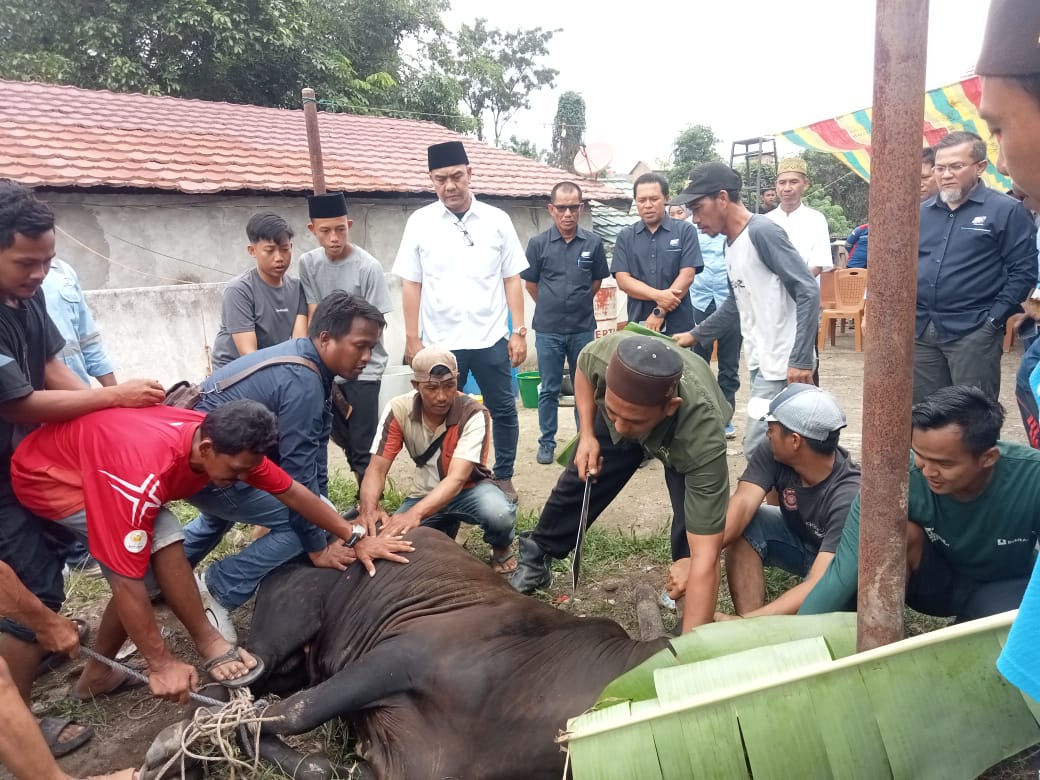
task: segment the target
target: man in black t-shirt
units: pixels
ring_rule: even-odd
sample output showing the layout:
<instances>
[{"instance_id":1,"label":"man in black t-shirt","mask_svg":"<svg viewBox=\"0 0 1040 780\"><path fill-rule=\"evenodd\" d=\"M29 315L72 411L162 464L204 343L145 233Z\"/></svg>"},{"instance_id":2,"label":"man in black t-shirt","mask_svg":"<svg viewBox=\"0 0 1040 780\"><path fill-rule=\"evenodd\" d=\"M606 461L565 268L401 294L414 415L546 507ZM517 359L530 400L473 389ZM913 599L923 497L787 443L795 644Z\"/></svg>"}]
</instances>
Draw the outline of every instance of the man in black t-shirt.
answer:
<instances>
[{"instance_id":1,"label":"man in black t-shirt","mask_svg":"<svg viewBox=\"0 0 1040 780\"><path fill-rule=\"evenodd\" d=\"M728 506L724 542L727 579L738 618L770 614L794 614L834 556L848 511L859 490L860 469L838 444L840 430L846 426L845 416L834 397L812 385L791 383L771 401L767 417L769 446L754 449ZM802 582L766 605L765 601L764 566L776 566L803 578ZM677 561L669 578L669 593L674 599L681 595L680 583L685 582L684 561ZM776 489L780 506L762 504L767 492ZM733 618L717 612L716 620Z\"/></svg>"},{"instance_id":2,"label":"man in black t-shirt","mask_svg":"<svg viewBox=\"0 0 1040 780\"><path fill-rule=\"evenodd\" d=\"M109 387L90 389L60 359L65 342L48 316L41 286L55 253L54 218L51 210L22 185L0 178L0 560L8 564L25 586L47 607L57 612L64 599L61 556L54 551L62 546L50 537L55 524L41 522L17 503L11 486L10 467L12 453L23 437L37 424L71 419L89 412L115 406L140 407L163 402L164 390L156 380L135 380ZM27 700L36 668L44 653L31 630L5 617L0 623L0 654L23 698ZM86 741L83 727L71 722L47 735L52 752L61 755Z\"/></svg>"}]
</instances>

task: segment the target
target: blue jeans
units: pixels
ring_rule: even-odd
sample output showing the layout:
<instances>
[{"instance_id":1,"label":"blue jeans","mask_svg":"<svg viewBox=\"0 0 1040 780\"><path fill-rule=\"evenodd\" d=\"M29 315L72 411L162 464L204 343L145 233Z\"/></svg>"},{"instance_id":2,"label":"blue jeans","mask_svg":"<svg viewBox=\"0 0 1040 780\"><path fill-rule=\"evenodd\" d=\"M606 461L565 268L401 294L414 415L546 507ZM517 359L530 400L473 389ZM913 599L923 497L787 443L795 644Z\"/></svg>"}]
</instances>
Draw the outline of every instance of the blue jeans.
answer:
<instances>
[{"instance_id":1,"label":"blue jeans","mask_svg":"<svg viewBox=\"0 0 1040 780\"><path fill-rule=\"evenodd\" d=\"M743 443L743 451L747 459L754 448L764 442L768 424L762 419L768 411L768 403L787 386L786 379L780 380L770 380L763 377L758 369L751 371L750 395L747 407L748 411L748 420ZM765 403L760 400L755 404L752 399L764 399Z\"/></svg>"},{"instance_id":2,"label":"blue jeans","mask_svg":"<svg viewBox=\"0 0 1040 780\"><path fill-rule=\"evenodd\" d=\"M494 549L504 549L511 544L515 535L516 505L508 500L503 492L489 481L485 480L463 490L446 505L440 512L425 519L421 524L443 531L453 538L457 534L460 522L477 525L484 529L484 541ZM423 497L407 498L397 510L396 514L402 514L420 501Z\"/></svg>"},{"instance_id":3,"label":"blue jeans","mask_svg":"<svg viewBox=\"0 0 1040 780\"><path fill-rule=\"evenodd\" d=\"M253 595L263 578L274 569L304 552L300 539L290 524L288 508L272 495L241 482L225 488L209 485L188 499L201 513L184 528L184 553L193 568L216 547L227 531L237 522L270 528L270 533L252 542L243 550L210 565L206 573L206 584L211 594L221 605L230 610L242 605Z\"/></svg>"},{"instance_id":4,"label":"blue jeans","mask_svg":"<svg viewBox=\"0 0 1040 780\"><path fill-rule=\"evenodd\" d=\"M763 566L777 567L797 576L806 577L818 553L818 548L813 548L794 532L786 523L779 507L768 505L761 505L744 531L743 536L762 559Z\"/></svg>"},{"instance_id":5,"label":"blue jeans","mask_svg":"<svg viewBox=\"0 0 1040 780\"><path fill-rule=\"evenodd\" d=\"M692 350L710 364L713 344L717 342L717 381L724 397L733 409L735 406L735 396L740 386L739 371L740 351L742 343L742 336L738 323L730 333L724 335L715 342L696 343ZM698 325L716 311L716 305L713 300L704 311L694 306L694 319Z\"/></svg>"},{"instance_id":6,"label":"blue jeans","mask_svg":"<svg viewBox=\"0 0 1040 780\"><path fill-rule=\"evenodd\" d=\"M558 406L565 358L573 378L577 368L578 354L582 348L594 340L594 330L576 333L564 334L537 332L536 337L536 348L541 387L538 398L538 413L540 432L539 444L555 447L558 424ZM577 424L577 411L575 407L575 419Z\"/></svg>"},{"instance_id":7,"label":"blue jeans","mask_svg":"<svg viewBox=\"0 0 1040 780\"><path fill-rule=\"evenodd\" d=\"M456 358L459 370L458 387L465 387L470 371L474 375L483 396L483 402L492 419L492 434L495 453L494 478L500 480L511 479L513 475L519 431L518 417L512 381L512 368L508 353L508 343L506 339L502 339L490 347L471 350L460 349L452 351Z\"/></svg>"}]
</instances>

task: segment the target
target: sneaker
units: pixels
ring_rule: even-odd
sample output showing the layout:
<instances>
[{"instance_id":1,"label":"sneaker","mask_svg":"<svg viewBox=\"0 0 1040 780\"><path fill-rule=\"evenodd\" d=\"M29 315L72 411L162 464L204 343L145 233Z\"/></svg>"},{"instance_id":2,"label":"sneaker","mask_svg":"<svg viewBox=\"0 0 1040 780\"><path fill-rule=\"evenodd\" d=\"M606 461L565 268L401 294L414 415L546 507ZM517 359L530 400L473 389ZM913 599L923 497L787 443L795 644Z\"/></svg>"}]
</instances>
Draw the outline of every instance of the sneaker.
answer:
<instances>
[{"instance_id":1,"label":"sneaker","mask_svg":"<svg viewBox=\"0 0 1040 780\"><path fill-rule=\"evenodd\" d=\"M503 479L493 479L492 481L505 495L508 500L514 504L518 502L518 495L513 485L511 478L507 478Z\"/></svg>"},{"instance_id":2,"label":"sneaker","mask_svg":"<svg viewBox=\"0 0 1040 780\"><path fill-rule=\"evenodd\" d=\"M217 601L208 590L203 575L195 572L195 578L201 597L204 610L207 618L226 641L233 645L237 644L237 633L230 616L230 612Z\"/></svg>"},{"instance_id":3,"label":"sneaker","mask_svg":"<svg viewBox=\"0 0 1040 780\"><path fill-rule=\"evenodd\" d=\"M539 445L539 447L536 459L538 464L547 465L552 463L554 458L555 446L551 444L544 443Z\"/></svg>"},{"instance_id":4,"label":"sneaker","mask_svg":"<svg viewBox=\"0 0 1040 780\"><path fill-rule=\"evenodd\" d=\"M733 422L728 422L725 427L725 438L731 440L736 438L736 432L735 428L732 423Z\"/></svg>"}]
</instances>

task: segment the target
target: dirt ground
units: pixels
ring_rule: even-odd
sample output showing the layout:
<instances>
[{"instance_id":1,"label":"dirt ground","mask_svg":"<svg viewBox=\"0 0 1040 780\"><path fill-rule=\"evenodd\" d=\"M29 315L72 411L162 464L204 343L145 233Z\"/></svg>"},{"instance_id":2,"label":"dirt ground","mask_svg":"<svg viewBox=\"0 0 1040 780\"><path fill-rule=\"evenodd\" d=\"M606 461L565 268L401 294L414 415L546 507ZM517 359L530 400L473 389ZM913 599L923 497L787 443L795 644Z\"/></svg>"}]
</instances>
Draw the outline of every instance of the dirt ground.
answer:
<instances>
[{"instance_id":1,"label":"dirt ground","mask_svg":"<svg viewBox=\"0 0 1040 780\"><path fill-rule=\"evenodd\" d=\"M72 664L39 680L34 695L34 711L72 716L95 725L98 734L93 741L61 762L65 770L79 776L141 764L145 751L160 728L182 718L182 708L153 700L141 689L92 703L70 705L64 696L80 665ZM574 598L568 598L570 584L559 574L546 598L574 614L611 614L631 632L636 630L631 595L637 583L647 582L659 593L667 570L661 556L648 553L645 557L630 556L615 570L588 577ZM669 527L670 511L661 465L656 460L638 471L619 497L600 519L598 525L641 540ZM861 387L863 354L854 352L852 334L843 335L835 348L828 346L821 355L821 386L835 394L845 409L849 425L842 435L842 443L857 458L861 450ZM520 408L520 438L514 483L519 494L521 510L538 512L562 469L557 465L539 466L535 460L539 432L536 410ZM1020 345L1003 358L1002 400L1009 414L1003 438L1025 442L1013 394L1014 375L1021 357ZM744 464L741 446L747 390L746 383L738 394L734 421L739 435L728 448L731 481L734 486ZM95 626L105 599L103 589L91 592L86 584L84 592L74 594L70 602L77 615L88 618ZM191 658L191 648L177 622L163 607L159 607L160 618L172 631L171 641L179 656ZM558 440L562 446L576 430L570 409L562 408ZM410 464L401 459L390 473L400 487L408 486ZM330 451L332 468L347 470L341 453ZM487 553L463 534L459 538L478 555ZM241 634L248 621L248 608L236 614ZM662 610L667 628L673 619L666 610ZM747 374L742 368L742 381L746 382ZM9 776L0 769L0 779Z\"/></svg>"}]
</instances>

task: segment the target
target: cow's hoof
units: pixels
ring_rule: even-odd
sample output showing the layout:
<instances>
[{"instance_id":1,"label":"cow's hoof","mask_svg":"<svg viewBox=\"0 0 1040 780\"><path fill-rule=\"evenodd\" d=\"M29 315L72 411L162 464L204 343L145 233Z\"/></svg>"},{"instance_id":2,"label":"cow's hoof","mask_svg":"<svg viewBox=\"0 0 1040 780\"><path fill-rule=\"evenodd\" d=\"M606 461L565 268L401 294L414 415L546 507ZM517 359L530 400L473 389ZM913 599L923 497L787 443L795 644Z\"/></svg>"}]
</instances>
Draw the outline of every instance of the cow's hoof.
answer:
<instances>
[{"instance_id":1,"label":"cow's hoof","mask_svg":"<svg viewBox=\"0 0 1040 780\"><path fill-rule=\"evenodd\" d=\"M167 769L163 768L180 752L183 734L190 724L190 720L183 720L166 727L156 735L146 754L141 780L164 780L181 777L181 760L174 760ZM199 778L203 777L203 768L197 760L187 757L185 761L186 772L184 777Z\"/></svg>"}]
</instances>

